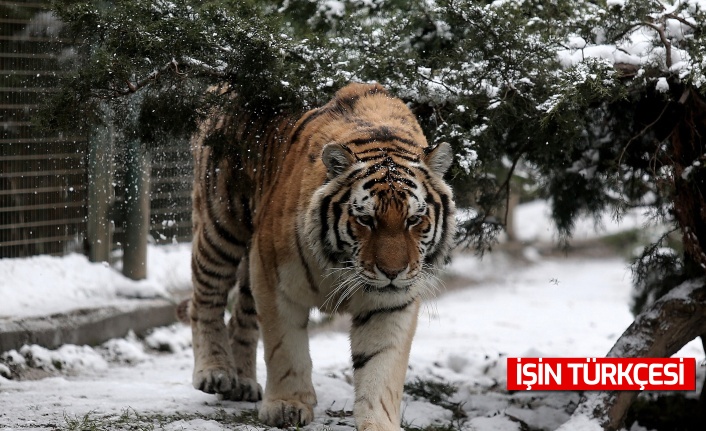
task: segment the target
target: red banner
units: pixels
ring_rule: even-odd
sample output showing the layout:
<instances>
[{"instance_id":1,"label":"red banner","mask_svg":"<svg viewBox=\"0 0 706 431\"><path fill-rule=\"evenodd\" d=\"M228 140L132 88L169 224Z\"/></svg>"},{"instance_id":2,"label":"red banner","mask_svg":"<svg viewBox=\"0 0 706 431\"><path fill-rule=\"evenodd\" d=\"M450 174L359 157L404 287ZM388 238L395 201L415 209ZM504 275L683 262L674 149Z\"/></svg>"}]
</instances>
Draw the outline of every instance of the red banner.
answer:
<instances>
[{"instance_id":1,"label":"red banner","mask_svg":"<svg viewBox=\"0 0 706 431\"><path fill-rule=\"evenodd\" d=\"M507 358L507 389L512 391L521 390L534 390L538 391L559 390L675 390L691 391L696 389L696 358Z\"/></svg>"}]
</instances>

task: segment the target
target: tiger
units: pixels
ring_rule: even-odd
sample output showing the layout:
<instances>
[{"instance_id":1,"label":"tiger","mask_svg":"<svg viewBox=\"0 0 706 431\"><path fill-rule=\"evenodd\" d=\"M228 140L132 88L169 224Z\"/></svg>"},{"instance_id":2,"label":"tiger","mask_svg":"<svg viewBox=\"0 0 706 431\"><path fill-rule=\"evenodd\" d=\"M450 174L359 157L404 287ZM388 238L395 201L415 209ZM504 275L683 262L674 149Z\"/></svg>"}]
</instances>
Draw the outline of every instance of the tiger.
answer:
<instances>
[{"instance_id":1,"label":"tiger","mask_svg":"<svg viewBox=\"0 0 706 431\"><path fill-rule=\"evenodd\" d=\"M192 330L194 358L193 387L232 400L259 402L258 420L273 427L304 426L312 421L317 398L313 385L307 328L312 307L327 313L348 313L351 317L350 341L354 391L353 416L357 430L400 430L403 387L421 299L430 292L430 275L448 260L456 228L453 192L443 178L453 161L453 152L448 142L430 146L409 106L378 84L351 83L337 91L331 101L296 118L282 113L213 114L204 119L192 140L194 159L192 270L193 292L189 300L188 315ZM256 378L256 350L261 333L267 374L264 393ZM227 324L223 313L230 300L233 309Z\"/></svg>"}]
</instances>

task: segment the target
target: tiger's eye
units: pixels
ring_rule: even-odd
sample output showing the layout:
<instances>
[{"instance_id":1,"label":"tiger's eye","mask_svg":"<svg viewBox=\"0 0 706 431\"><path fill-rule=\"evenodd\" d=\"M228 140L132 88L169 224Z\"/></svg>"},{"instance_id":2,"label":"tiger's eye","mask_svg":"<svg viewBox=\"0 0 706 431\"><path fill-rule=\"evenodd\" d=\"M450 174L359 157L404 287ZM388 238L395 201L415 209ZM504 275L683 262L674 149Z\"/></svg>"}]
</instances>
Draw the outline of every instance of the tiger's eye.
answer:
<instances>
[{"instance_id":1,"label":"tiger's eye","mask_svg":"<svg viewBox=\"0 0 706 431\"><path fill-rule=\"evenodd\" d=\"M421 221L421 217L417 215L413 215L407 218L407 223L408 227L411 227L416 225L420 223Z\"/></svg>"}]
</instances>

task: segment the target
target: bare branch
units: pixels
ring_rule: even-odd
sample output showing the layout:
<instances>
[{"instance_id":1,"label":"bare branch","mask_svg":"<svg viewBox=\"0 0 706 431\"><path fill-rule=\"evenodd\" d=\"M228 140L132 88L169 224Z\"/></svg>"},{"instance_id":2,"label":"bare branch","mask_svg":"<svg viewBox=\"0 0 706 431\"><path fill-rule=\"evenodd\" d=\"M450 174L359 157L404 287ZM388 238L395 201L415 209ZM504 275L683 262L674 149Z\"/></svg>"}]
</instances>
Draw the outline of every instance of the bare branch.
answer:
<instances>
[{"instance_id":1,"label":"bare branch","mask_svg":"<svg viewBox=\"0 0 706 431\"><path fill-rule=\"evenodd\" d=\"M175 60L172 60L160 69L158 70L156 69L144 78L137 82L133 83L126 79L127 90L112 89L115 97L123 96L135 93L146 86L150 83L156 81L161 75L165 73L172 68L176 66Z\"/></svg>"},{"instance_id":2,"label":"bare branch","mask_svg":"<svg viewBox=\"0 0 706 431\"><path fill-rule=\"evenodd\" d=\"M695 24L691 23L684 18L677 15L675 15L671 13L667 14L664 15L664 16L671 19L674 19L689 27L696 30L697 26Z\"/></svg>"},{"instance_id":3,"label":"bare branch","mask_svg":"<svg viewBox=\"0 0 706 431\"><path fill-rule=\"evenodd\" d=\"M678 102L679 104L684 105L686 102L688 98L691 93L689 89L689 87L686 87L681 96Z\"/></svg>"},{"instance_id":4,"label":"bare branch","mask_svg":"<svg viewBox=\"0 0 706 431\"><path fill-rule=\"evenodd\" d=\"M508 217L510 206L510 192L511 194L510 186L511 180L514 174L517 165L523 153L520 153L513 161L503 185L501 187L505 188L506 197L505 202L505 208L504 221L505 225L507 225ZM505 226L506 231L507 230L507 226Z\"/></svg>"},{"instance_id":5,"label":"bare branch","mask_svg":"<svg viewBox=\"0 0 706 431\"><path fill-rule=\"evenodd\" d=\"M618 41L624 37L631 31L636 27L640 26L642 24L640 23L634 23L625 28L625 30L619 33L613 38L611 38L615 41Z\"/></svg>"},{"instance_id":6,"label":"bare branch","mask_svg":"<svg viewBox=\"0 0 706 431\"><path fill-rule=\"evenodd\" d=\"M646 126L636 135L632 137L624 147L618 160L618 166L622 165L622 160L628 148L631 144L634 141L644 134L653 126L660 120L666 111L669 105L667 102L657 118L651 123Z\"/></svg>"},{"instance_id":7,"label":"bare branch","mask_svg":"<svg viewBox=\"0 0 706 431\"><path fill-rule=\"evenodd\" d=\"M642 24L651 28L655 30L659 34L661 42L665 46L666 54L666 65L668 69L671 69L672 64L671 53L671 43L666 36L664 28L649 22L643 20Z\"/></svg>"},{"instance_id":8,"label":"bare branch","mask_svg":"<svg viewBox=\"0 0 706 431\"><path fill-rule=\"evenodd\" d=\"M159 77L170 72L181 78L187 77L190 73L180 69L180 64L177 60L173 59L159 69L155 69L145 77L135 83L128 80L125 81L127 88L122 89L116 88L109 88L108 90L112 95L108 97L99 97L108 99L121 97L136 93L153 82L157 81ZM206 76L220 79L224 79L229 75L225 72L222 72L202 63L192 62L185 65L190 69L193 69L192 76Z\"/></svg>"}]
</instances>

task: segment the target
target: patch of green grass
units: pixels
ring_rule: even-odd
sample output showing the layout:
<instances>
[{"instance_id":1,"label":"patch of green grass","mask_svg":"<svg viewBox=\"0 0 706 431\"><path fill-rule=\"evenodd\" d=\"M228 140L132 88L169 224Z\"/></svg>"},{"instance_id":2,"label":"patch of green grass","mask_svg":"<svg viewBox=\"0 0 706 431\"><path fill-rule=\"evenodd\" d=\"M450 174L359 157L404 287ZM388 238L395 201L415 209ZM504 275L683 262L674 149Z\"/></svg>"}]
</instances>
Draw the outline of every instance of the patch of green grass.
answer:
<instances>
[{"instance_id":1,"label":"patch of green grass","mask_svg":"<svg viewBox=\"0 0 706 431\"><path fill-rule=\"evenodd\" d=\"M187 421L197 419L212 420L225 425L241 425L257 427L262 427L262 424L258 421L257 410L246 410L231 414L224 409L219 409L211 415L197 414L175 414L171 415L155 414L142 414L131 408L127 408L119 415L101 415L93 411L83 416L72 417L65 414L65 425L55 428L59 431L115 431L119 430L140 431L152 431L163 430L165 426L177 421Z\"/></svg>"},{"instance_id":2,"label":"patch of green grass","mask_svg":"<svg viewBox=\"0 0 706 431\"><path fill-rule=\"evenodd\" d=\"M324 412L330 417L342 419L340 418L344 418L353 417L353 413L352 410L339 409L339 410L328 409Z\"/></svg>"},{"instance_id":3,"label":"patch of green grass","mask_svg":"<svg viewBox=\"0 0 706 431\"><path fill-rule=\"evenodd\" d=\"M146 431L154 431L154 424L147 420L133 409L126 409L119 415L98 415L93 411L86 414L82 417L70 417L66 415L64 418L66 423L66 427L60 427L59 430L74 431L100 431L123 430Z\"/></svg>"},{"instance_id":4,"label":"patch of green grass","mask_svg":"<svg viewBox=\"0 0 706 431\"><path fill-rule=\"evenodd\" d=\"M235 423L239 424L256 426L261 428L263 425L258 418L258 409L252 409L250 410L242 410L238 415L231 414L228 423Z\"/></svg>"},{"instance_id":5,"label":"patch of green grass","mask_svg":"<svg viewBox=\"0 0 706 431\"><path fill-rule=\"evenodd\" d=\"M415 399L423 398L434 404L451 411L453 420L457 421L461 421L467 418L467 414L463 409L463 403L457 402L452 402L448 399L459 390L456 386L446 383L430 380L424 380L418 377L415 381L405 384L404 391ZM449 431L440 429L438 430L427 430L430 431Z\"/></svg>"},{"instance_id":6,"label":"patch of green grass","mask_svg":"<svg viewBox=\"0 0 706 431\"><path fill-rule=\"evenodd\" d=\"M404 420L401 427L406 431L460 431L461 429L460 423L435 424L430 425L426 427L418 427L411 424L404 423Z\"/></svg>"},{"instance_id":7,"label":"patch of green grass","mask_svg":"<svg viewBox=\"0 0 706 431\"><path fill-rule=\"evenodd\" d=\"M404 392L416 398L424 398L433 404L438 404L444 401L457 392L458 388L452 385L445 383L429 380L423 380L419 377L415 381L404 384Z\"/></svg>"}]
</instances>

